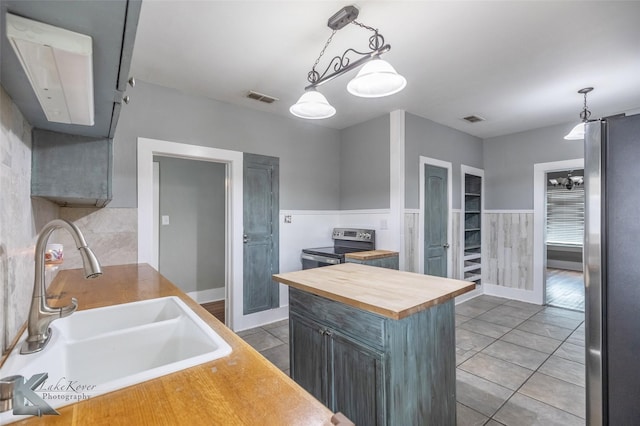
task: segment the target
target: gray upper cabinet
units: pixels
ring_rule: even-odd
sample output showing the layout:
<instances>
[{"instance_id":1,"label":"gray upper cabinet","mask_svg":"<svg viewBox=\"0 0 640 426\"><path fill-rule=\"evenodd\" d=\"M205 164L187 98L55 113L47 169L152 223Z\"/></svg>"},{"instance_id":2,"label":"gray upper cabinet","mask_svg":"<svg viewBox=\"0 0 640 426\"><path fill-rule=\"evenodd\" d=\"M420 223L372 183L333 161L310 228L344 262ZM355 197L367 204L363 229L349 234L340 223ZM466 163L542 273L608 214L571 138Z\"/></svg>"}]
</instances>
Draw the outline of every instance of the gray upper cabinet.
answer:
<instances>
[{"instance_id":1,"label":"gray upper cabinet","mask_svg":"<svg viewBox=\"0 0 640 426\"><path fill-rule=\"evenodd\" d=\"M62 206L89 207L104 207L112 198L112 140L107 138L93 138L84 136L64 134L38 129L33 129L32 156L31 196L45 198Z\"/></svg>"},{"instance_id":2,"label":"gray upper cabinet","mask_svg":"<svg viewBox=\"0 0 640 426\"><path fill-rule=\"evenodd\" d=\"M3 0L0 4L0 28L6 28L6 12L90 36L93 48L94 126L57 123L48 121L23 69L5 34L1 38L2 60L0 66L0 83L26 118L33 128L32 167L32 196L47 198L63 206L87 206L104 207L111 199L112 160L113 138L126 89L142 0L84 1L37 1Z\"/></svg>"},{"instance_id":3,"label":"gray upper cabinet","mask_svg":"<svg viewBox=\"0 0 640 426\"><path fill-rule=\"evenodd\" d=\"M141 7L141 0L83 1L58 1L36 0L32 1L4 0L0 4L0 27L3 33L0 39L2 58L0 62L0 82L32 127L62 133L98 138L113 138L129 74L135 38ZM92 37L95 122L93 126L56 123L47 120L34 91L4 31L7 12Z\"/></svg>"}]
</instances>

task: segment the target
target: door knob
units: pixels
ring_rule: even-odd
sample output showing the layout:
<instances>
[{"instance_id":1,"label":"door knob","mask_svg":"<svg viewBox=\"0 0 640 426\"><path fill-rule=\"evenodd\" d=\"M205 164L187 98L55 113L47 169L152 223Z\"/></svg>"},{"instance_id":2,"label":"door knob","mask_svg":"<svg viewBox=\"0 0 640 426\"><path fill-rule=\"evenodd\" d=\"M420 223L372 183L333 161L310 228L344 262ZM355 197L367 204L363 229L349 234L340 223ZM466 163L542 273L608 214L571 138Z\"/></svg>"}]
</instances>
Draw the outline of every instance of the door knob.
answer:
<instances>
[{"instance_id":1,"label":"door knob","mask_svg":"<svg viewBox=\"0 0 640 426\"><path fill-rule=\"evenodd\" d=\"M443 246L446 250L447 249L451 246L447 243L444 243Z\"/></svg>"},{"instance_id":2,"label":"door knob","mask_svg":"<svg viewBox=\"0 0 640 426\"><path fill-rule=\"evenodd\" d=\"M249 235L245 234L243 236L243 243L245 243L246 244L249 240L248 236Z\"/></svg>"}]
</instances>

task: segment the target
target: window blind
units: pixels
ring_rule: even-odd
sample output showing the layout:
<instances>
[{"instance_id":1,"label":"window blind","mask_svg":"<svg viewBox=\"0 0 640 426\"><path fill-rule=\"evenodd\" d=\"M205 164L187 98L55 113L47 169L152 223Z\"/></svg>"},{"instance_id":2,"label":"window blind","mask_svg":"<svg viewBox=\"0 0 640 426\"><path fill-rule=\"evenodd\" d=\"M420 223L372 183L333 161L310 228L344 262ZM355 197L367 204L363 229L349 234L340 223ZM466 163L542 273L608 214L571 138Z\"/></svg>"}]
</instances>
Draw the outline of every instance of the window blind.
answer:
<instances>
[{"instance_id":1,"label":"window blind","mask_svg":"<svg viewBox=\"0 0 640 426\"><path fill-rule=\"evenodd\" d=\"M546 230L546 243L558 244L583 245L584 233L584 187L580 186L569 190L563 187L547 187Z\"/></svg>"}]
</instances>

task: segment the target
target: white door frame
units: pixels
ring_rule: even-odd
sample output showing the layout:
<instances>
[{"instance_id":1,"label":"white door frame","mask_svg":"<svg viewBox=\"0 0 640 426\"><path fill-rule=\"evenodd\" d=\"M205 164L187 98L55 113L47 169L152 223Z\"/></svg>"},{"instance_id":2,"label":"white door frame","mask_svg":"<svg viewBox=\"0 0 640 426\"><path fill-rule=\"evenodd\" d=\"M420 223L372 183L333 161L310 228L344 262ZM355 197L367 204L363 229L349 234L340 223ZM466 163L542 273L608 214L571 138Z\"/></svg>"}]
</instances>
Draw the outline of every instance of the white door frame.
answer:
<instances>
[{"instance_id":1,"label":"white door frame","mask_svg":"<svg viewBox=\"0 0 640 426\"><path fill-rule=\"evenodd\" d=\"M424 275L424 215L425 201L424 197L425 181L424 165L430 165L446 169L447 171L447 202L448 206L447 225L447 242L450 248L453 246L452 241L452 233L453 229L452 222L452 163L423 156L420 156L419 177L420 190L419 203L419 217L418 260L418 272ZM447 253L447 277L452 278L452 256L449 249Z\"/></svg>"},{"instance_id":2,"label":"white door frame","mask_svg":"<svg viewBox=\"0 0 640 426\"><path fill-rule=\"evenodd\" d=\"M137 166L138 196L138 263L148 263L158 270L158 255L157 246L154 250L154 221L153 155L157 155L205 161L217 162L226 164L226 205L225 268L225 297L228 302L224 320L229 328L242 324L243 247L241 243L243 226L242 220L243 202L243 154L239 152L193 145L143 138L138 138ZM232 213L240 212L237 217Z\"/></svg>"},{"instance_id":3,"label":"white door frame","mask_svg":"<svg viewBox=\"0 0 640 426\"><path fill-rule=\"evenodd\" d=\"M584 158L576 159L534 164L534 202L533 245L533 298L532 302L542 305L545 303L545 282L544 282L546 263L546 250L544 242L545 236L546 190L546 173L550 172L584 168Z\"/></svg>"}]
</instances>

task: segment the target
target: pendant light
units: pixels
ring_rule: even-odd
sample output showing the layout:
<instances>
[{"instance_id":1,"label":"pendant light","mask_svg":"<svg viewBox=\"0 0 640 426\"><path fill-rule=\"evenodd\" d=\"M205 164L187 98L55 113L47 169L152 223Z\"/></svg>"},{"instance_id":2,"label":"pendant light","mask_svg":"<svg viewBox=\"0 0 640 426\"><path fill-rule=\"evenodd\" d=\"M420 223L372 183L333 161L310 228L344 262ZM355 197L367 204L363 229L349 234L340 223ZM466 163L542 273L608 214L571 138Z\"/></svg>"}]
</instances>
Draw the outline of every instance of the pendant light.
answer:
<instances>
[{"instance_id":1,"label":"pendant light","mask_svg":"<svg viewBox=\"0 0 640 426\"><path fill-rule=\"evenodd\" d=\"M589 87L578 90L578 93L584 95L584 105L583 109L580 114L580 118L582 119L582 122L576 125L564 138L566 140L579 140L584 139L585 133L585 126L591 114L591 113L587 108L587 94L593 90L593 87Z\"/></svg>"},{"instance_id":2,"label":"pendant light","mask_svg":"<svg viewBox=\"0 0 640 426\"><path fill-rule=\"evenodd\" d=\"M368 98L374 98L387 96L400 92L406 85L406 79L397 73L395 69L387 62L376 56L374 59L369 62L358 72L357 76L348 83L347 90L352 94L356 96Z\"/></svg>"},{"instance_id":3,"label":"pendant light","mask_svg":"<svg viewBox=\"0 0 640 426\"><path fill-rule=\"evenodd\" d=\"M305 92L299 99L296 104L292 105L290 108L290 112L296 116L305 119L324 119L335 115L336 110L333 106L329 104L325 96L319 92L314 88L312 88L305 91Z\"/></svg>"},{"instance_id":4,"label":"pendant light","mask_svg":"<svg viewBox=\"0 0 640 426\"><path fill-rule=\"evenodd\" d=\"M356 7L351 5L341 9L329 19L327 24L333 31L308 74L307 79L311 84L305 88L305 92L300 98L297 103L290 107L290 112L297 117L308 119L321 119L328 118L334 115L336 111L329 103L325 97L317 91L317 87L339 76L364 65L355 78L348 83L347 89L352 95L368 98L374 98L392 95L402 90L406 85L406 79L397 73L395 69L387 62L379 57L390 50L390 45L385 44L383 36L375 29L356 21L359 11ZM315 69L337 31L350 23L373 32L369 39L369 52L360 52L352 48L345 50L342 55L334 56L322 74Z\"/></svg>"}]
</instances>

